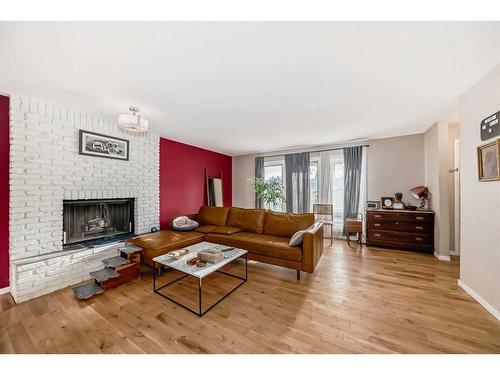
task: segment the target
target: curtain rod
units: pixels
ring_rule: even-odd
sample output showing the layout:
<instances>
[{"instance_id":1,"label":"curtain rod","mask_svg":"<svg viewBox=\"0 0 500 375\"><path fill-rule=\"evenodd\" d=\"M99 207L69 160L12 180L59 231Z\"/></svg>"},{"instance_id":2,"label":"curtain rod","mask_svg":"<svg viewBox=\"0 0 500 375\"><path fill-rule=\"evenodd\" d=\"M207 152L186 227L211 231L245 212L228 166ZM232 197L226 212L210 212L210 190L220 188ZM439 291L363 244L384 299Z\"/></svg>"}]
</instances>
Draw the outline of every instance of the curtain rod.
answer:
<instances>
[{"instance_id":1,"label":"curtain rod","mask_svg":"<svg viewBox=\"0 0 500 375\"><path fill-rule=\"evenodd\" d=\"M362 145L356 146L349 146L333 148L325 149L314 150L310 151L296 152L291 152L283 154L279 154L273 155L275 154L269 155L265 155L261 157L267 158L265 157L280 157L296 153L301 153L306 152L311 153L315 153L327 151L343 150L343 149L351 147L370 147L370 145L366 144Z\"/></svg>"}]
</instances>

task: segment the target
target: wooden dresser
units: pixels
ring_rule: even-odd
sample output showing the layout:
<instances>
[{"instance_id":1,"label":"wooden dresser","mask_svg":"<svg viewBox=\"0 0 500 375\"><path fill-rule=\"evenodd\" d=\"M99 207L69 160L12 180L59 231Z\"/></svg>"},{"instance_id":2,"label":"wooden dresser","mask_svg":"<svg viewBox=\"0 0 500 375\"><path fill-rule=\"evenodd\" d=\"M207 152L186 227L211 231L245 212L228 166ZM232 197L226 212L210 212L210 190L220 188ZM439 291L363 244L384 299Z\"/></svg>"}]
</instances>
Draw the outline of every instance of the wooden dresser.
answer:
<instances>
[{"instance_id":1,"label":"wooden dresser","mask_svg":"<svg viewBox=\"0 0 500 375\"><path fill-rule=\"evenodd\" d=\"M367 246L379 246L392 248L412 250L430 253L434 253L434 212L430 211L386 210L382 209L367 210Z\"/></svg>"}]
</instances>

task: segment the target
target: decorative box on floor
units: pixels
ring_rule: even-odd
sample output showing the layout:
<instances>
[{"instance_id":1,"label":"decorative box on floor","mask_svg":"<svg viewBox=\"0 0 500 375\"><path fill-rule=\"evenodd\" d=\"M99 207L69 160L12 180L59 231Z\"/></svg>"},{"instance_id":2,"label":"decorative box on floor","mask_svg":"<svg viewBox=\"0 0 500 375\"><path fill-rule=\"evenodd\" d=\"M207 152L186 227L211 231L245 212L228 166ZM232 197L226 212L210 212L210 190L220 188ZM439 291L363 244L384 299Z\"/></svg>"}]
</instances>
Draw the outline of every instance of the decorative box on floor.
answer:
<instances>
[{"instance_id":1,"label":"decorative box on floor","mask_svg":"<svg viewBox=\"0 0 500 375\"><path fill-rule=\"evenodd\" d=\"M139 275L141 264L140 260L142 248L134 245L127 245L119 250L120 254L116 256L103 261L104 269L89 273L93 279L87 283L79 286L73 289L75 296L79 299L87 299L106 290L123 284L135 278Z\"/></svg>"}]
</instances>

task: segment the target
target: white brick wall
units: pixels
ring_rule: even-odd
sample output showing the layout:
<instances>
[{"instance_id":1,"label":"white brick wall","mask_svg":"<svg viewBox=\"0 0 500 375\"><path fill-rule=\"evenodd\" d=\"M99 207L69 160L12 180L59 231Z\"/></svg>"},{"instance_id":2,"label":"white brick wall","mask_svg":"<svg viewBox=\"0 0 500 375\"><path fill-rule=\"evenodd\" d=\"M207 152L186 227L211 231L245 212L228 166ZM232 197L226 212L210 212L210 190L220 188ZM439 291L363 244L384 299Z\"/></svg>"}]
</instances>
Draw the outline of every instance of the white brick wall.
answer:
<instances>
[{"instance_id":1,"label":"white brick wall","mask_svg":"<svg viewBox=\"0 0 500 375\"><path fill-rule=\"evenodd\" d=\"M10 101L10 228L11 290L16 301L28 299L83 280L89 269L96 269L95 255L80 257L62 251L62 221L63 199L128 198L136 198L135 207L136 233L147 232L154 226L159 226L159 136L151 132L139 135L125 133L118 130L116 124L92 116L74 112L68 109L50 105L38 100L12 95ZM130 161L125 161L78 155L78 129L82 129L130 140ZM36 271L23 271L18 264L25 266L33 263ZM49 261L52 257L57 265L55 271Z\"/></svg>"}]
</instances>

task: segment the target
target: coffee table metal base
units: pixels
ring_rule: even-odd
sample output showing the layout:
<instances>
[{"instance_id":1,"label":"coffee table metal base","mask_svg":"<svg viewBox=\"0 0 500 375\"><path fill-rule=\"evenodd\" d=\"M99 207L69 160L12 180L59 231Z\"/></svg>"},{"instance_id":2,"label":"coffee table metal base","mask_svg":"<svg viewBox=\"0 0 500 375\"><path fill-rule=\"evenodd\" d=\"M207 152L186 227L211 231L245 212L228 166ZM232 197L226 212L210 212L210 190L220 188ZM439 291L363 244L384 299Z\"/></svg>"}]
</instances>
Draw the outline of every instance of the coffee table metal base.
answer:
<instances>
[{"instance_id":1,"label":"coffee table metal base","mask_svg":"<svg viewBox=\"0 0 500 375\"><path fill-rule=\"evenodd\" d=\"M202 278L198 278L194 276L185 273L179 270L175 270L184 274L182 276L163 285L159 287L156 287L156 278L157 278L154 265L155 262L153 260L153 292L165 298L183 308L201 317L222 301L247 281L248 275L248 264L247 253L244 254L245 262L245 276L243 277L225 272L224 271L216 270L215 272L229 276L233 278L241 280L241 282L213 304L210 307L203 311L202 308L202 295L203 287ZM187 306L160 292L160 290L172 285L185 278L186 277L192 277L198 280L198 311L194 310Z\"/></svg>"}]
</instances>

